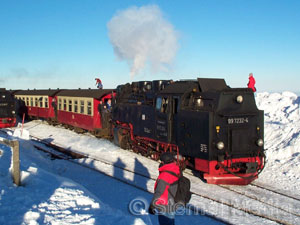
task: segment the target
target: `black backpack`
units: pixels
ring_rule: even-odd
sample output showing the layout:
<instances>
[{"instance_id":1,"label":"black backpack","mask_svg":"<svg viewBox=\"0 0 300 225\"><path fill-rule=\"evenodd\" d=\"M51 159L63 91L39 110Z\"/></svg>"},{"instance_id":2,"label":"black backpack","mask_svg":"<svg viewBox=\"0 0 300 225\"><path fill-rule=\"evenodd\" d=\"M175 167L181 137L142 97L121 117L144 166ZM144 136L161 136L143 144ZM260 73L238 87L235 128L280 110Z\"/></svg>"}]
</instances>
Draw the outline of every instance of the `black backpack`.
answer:
<instances>
[{"instance_id":1,"label":"black backpack","mask_svg":"<svg viewBox=\"0 0 300 225\"><path fill-rule=\"evenodd\" d=\"M186 176L185 178L182 174L178 175L175 173L171 171L163 171L178 177L178 181L175 182L170 185L173 185L178 184L177 192L176 192L175 196L173 196L176 203L180 203L185 205L190 201L191 197L191 193L190 189L191 185L190 181Z\"/></svg>"}]
</instances>

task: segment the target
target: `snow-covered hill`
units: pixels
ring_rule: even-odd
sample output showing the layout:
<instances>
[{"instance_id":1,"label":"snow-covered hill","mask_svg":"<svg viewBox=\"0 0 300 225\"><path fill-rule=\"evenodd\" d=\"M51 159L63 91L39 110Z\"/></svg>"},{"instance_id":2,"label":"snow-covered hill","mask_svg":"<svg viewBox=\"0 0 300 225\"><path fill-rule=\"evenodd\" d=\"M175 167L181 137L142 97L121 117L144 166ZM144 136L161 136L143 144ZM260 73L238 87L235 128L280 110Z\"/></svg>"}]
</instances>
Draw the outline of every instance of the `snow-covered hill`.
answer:
<instances>
[{"instance_id":1,"label":"snow-covered hill","mask_svg":"<svg viewBox=\"0 0 300 225\"><path fill-rule=\"evenodd\" d=\"M295 94L290 92L276 93L269 94L271 93L263 92L265 93L257 93L256 102L259 109L264 110L265 118L265 146L267 158L267 165L259 180L259 181L263 181L267 180L272 182L271 185L281 189L289 190L299 195L300 185L300 107L300 98Z\"/></svg>"}]
</instances>

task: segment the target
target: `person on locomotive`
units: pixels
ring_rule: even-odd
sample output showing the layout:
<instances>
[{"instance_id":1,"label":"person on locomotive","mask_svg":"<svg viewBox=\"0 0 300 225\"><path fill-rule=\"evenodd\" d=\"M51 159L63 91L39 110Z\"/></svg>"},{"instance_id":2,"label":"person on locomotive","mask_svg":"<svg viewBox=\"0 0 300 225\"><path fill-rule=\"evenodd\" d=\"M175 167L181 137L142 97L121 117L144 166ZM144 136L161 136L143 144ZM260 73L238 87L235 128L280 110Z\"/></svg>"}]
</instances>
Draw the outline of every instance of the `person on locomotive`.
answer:
<instances>
[{"instance_id":1,"label":"person on locomotive","mask_svg":"<svg viewBox=\"0 0 300 225\"><path fill-rule=\"evenodd\" d=\"M96 82L96 85L98 89L103 89L103 85L101 80L99 78L95 78Z\"/></svg>"},{"instance_id":2,"label":"person on locomotive","mask_svg":"<svg viewBox=\"0 0 300 225\"><path fill-rule=\"evenodd\" d=\"M180 174L180 169L176 162L173 154L169 152L166 152L161 155L160 160L161 158L161 163L159 166L159 175L156 181L154 188L154 195L150 204L149 213L158 215L159 225L175 225L175 215L176 205L174 197L176 194L178 185L173 183L178 182L178 177ZM173 174L170 173L175 173Z\"/></svg>"},{"instance_id":3,"label":"person on locomotive","mask_svg":"<svg viewBox=\"0 0 300 225\"><path fill-rule=\"evenodd\" d=\"M248 85L248 88L250 88L254 91L252 92L256 92L255 84L256 82L253 76L253 73L250 73L249 76L249 81L247 85Z\"/></svg>"}]
</instances>

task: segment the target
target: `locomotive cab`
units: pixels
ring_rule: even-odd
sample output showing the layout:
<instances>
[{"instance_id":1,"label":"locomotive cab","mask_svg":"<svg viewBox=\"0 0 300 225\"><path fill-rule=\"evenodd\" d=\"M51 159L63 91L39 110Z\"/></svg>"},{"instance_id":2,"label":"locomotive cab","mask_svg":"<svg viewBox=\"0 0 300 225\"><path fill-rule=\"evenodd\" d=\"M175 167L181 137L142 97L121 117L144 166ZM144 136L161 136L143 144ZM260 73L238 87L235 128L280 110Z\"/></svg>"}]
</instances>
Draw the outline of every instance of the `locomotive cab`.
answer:
<instances>
[{"instance_id":1,"label":"locomotive cab","mask_svg":"<svg viewBox=\"0 0 300 225\"><path fill-rule=\"evenodd\" d=\"M222 174L223 180L227 177L228 181L222 181L223 183L230 182L228 183L236 182L239 184L246 184L257 178L258 173L264 168L264 151L263 147L264 129L263 111L257 109L254 97L252 90L244 88L246 89L234 89L226 90L221 92L212 127L213 131L212 142L212 151L210 157L210 163L211 175L206 175L206 179L213 179L209 182L218 183L217 178Z\"/></svg>"}]
</instances>

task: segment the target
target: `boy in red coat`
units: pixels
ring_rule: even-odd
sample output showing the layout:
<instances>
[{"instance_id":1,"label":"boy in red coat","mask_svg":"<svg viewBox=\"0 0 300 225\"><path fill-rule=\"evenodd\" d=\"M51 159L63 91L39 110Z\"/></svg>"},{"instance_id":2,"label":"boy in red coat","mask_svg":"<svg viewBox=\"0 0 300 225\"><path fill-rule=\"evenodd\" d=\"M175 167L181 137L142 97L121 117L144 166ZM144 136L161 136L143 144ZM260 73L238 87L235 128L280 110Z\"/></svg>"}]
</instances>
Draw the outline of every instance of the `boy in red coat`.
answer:
<instances>
[{"instance_id":1,"label":"boy in red coat","mask_svg":"<svg viewBox=\"0 0 300 225\"><path fill-rule=\"evenodd\" d=\"M161 158L161 163L159 167L159 175L156 181L154 188L154 195L150 205L149 212L152 214L157 214L160 225L175 225L175 203L174 196L176 195L178 184L170 185L177 181L180 174L180 169L176 162L173 153L167 152L161 155L160 160ZM169 174L167 171L171 172ZM175 176L176 173L178 176Z\"/></svg>"},{"instance_id":2,"label":"boy in red coat","mask_svg":"<svg viewBox=\"0 0 300 225\"><path fill-rule=\"evenodd\" d=\"M249 76L249 81L247 85L248 85L248 88L250 88L254 91L252 92L256 92L255 83L256 83L252 73L250 73Z\"/></svg>"}]
</instances>

